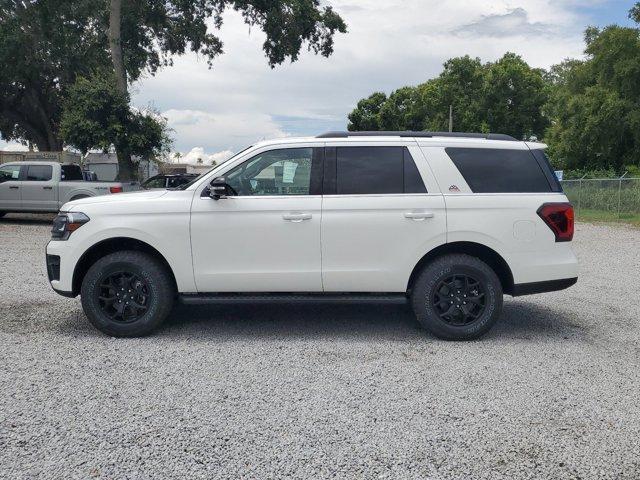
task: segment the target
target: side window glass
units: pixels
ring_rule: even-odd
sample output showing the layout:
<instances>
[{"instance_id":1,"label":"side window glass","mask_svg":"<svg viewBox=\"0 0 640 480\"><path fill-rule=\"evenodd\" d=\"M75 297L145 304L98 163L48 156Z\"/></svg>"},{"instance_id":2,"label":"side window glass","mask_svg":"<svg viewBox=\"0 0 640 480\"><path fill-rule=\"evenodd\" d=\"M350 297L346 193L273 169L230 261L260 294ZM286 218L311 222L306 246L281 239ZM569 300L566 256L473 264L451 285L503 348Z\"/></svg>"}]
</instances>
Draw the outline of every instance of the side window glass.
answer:
<instances>
[{"instance_id":1,"label":"side window glass","mask_svg":"<svg viewBox=\"0 0 640 480\"><path fill-rule=\"evenodd\" d=\"M8 181L15 180L13 181L19 180L20 172L20 166L8 166L0 168L0 183Z\"/></svg>"},{"instance_id":2,"label":"side window glass","mask_svg":"<svg viewBox=\"0 0 640 480\"><path fill-rule=\"evenodd\" d=\"M27 172L27 181L48 181L52 179L52 167L47 165L28 165Z\"/></svg>"},{"instance_id":3,"label":"side window glass","mask_svg":"<svg viewBox=\"0 0 640 480\"><path fill-rule=\"evenodd\" d=\"M292 148L267 151L248 160L225 174L226 182L241 196L297 195L309 195L310 191L313 154L313 148Z\"/></svg>"},{"instance_id":4,"label":"side window glass","mask_svg":"<svg viewBox=\"0 0 640 480\"><path fill-rule=\"evenodd\" d=\"M422 178L412 157L408 149L404 146L403 150L404 158L404 193L428 193Z\"/></svg>"},{"instance_id":5,"label":"side window glass","mask_svg":"<svg viewBox=\"0 0 640 480\"><path fill-rule=\"evenodd\" d=\"M459 148L449 147L444 150L458 169L473 192L478 193L527 193L550 192L551 186L538 162L529 150L496 149L488 148Z\"/></svg>"},{"instance_id":6,"label":"side window glass","mask_svg":"<svg viewBox=\"0 0 640 480\"><path fill-rule=\"evenodd\" d=\"M336 194L392 194L404 192L403 153L403 147L338 147L336 155L337 164L336 169Z\"/></svg>"}]
</instances>

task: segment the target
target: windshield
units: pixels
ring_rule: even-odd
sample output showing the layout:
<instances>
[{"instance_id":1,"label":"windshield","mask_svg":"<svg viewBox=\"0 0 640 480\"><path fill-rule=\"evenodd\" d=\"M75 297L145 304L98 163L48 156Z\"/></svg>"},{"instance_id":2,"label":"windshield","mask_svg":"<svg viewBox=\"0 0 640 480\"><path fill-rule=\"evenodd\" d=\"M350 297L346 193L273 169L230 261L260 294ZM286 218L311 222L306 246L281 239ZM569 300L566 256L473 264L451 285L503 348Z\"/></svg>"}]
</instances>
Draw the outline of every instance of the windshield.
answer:
<instances>
[{"instance_id":1,"label":"windshield","mask_svg":"<svg viewBox=\"0 0 640 480\"><path fill-rule=\"evenodd\" d=\"M214 165L211 169L204 173L199 175L187 183L174 188L169 188L169 190L185 190L202 178L202 176L206 175L214 169L219 167L221 165ZM225 161L224 164L232 160L240 155L253 146L249 145Z\"/></svg>"}]
</instances>

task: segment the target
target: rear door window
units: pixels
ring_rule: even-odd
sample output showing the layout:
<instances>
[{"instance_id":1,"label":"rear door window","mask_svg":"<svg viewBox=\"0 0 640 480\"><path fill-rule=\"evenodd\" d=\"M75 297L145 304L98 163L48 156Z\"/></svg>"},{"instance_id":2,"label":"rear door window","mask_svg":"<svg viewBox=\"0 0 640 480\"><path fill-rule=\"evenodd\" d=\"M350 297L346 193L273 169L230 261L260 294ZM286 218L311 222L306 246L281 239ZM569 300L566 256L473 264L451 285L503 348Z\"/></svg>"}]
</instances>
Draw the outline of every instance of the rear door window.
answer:
<instances>
[{"instance_id":1,"label":"rear door window","mask_svg":"<svg viewBox=\"0 0 640 480\"><path fill-rule=\"evenodd\" d=\"M61 180L66 181L74 181L83 180L83 177L81 167L77 165L61 165Z\"/></svg>"},{"instance_id":2,"label":"rear door window","mask_svg":"<svg viewBox=\"0 0 640 480\"><path fill-rule=\"evenodd\" d=\"M48 181L52 179L52 167L49 165L28 165L27 172L26 181Z\"/></svg>"},{"instance_id":3,"label":"rear door window","mask_svg":"<svg viewBox=\"0 0 640 480\"><path fill-rule=\"evenodd\" d=\"M390 194L415 193L426 193L426 189L414 161L406 147L395 146L370 147L336 147L336 194L343 195Z\"/></svg>"},{"instance_id":4,"label":"rear door window","mask_svg":"<svg viewBox=\"0 0 640 480\"><path fill-rule=\"evenodd\" d=\"M539 163L529 150L494 149L488 148L466 148L450 147L445 149L447 154L452 160L473 192L478 193L540 193L552 191L551 186Z\"/></svg>"}]
</instances>

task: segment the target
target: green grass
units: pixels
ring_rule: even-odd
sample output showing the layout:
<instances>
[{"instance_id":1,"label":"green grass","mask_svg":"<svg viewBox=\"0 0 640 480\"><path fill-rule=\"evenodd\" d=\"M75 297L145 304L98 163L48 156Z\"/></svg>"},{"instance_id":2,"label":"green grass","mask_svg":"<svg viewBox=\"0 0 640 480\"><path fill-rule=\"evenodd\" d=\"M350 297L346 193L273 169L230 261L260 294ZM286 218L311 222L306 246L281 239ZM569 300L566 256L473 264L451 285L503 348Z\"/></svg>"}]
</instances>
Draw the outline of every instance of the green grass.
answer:
<instances>
[{"instance_id":1,"label":"green grass","mask_svg":"<svg viewBox=\"0 0 640 480\"><path fill-rule=\"evenodd\" d=\"M629 224L640 227L640 212L636 213L628 213L622 212L619 218L616 212L602 210L588 209L581 209L578 213L576 210L576 220L580 222L620 222Z\"/></svg>"}]
</instances>

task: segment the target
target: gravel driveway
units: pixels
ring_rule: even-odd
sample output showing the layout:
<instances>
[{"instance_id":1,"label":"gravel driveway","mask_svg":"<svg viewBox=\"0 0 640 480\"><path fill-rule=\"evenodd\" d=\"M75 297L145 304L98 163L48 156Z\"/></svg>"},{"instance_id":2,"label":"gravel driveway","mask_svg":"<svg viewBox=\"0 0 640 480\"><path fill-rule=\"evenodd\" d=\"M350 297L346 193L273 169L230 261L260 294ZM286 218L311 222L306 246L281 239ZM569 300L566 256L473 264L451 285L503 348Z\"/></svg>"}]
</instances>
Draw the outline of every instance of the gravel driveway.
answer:
<instances>
[{"instance_id":1,"label":"gravel driveway","mask_svg":"<svg viewBox=\"0 0 640 480\"><path fill-rule=\"evenodd\" d=\"M640 479L640 229L579 224L574 245L582 263L579 284L564 292L506 300L504 314L498 325L480 341L459 344L439 341L419 330L408 308L393 306L288 306L180 308L157 335L142 339L115 340L99 333L86 322L78 300L55 296L47 283L43 256L51 218L10 216L0 221L0 474L2 478L327 478L616 478Z\"/></svg>"}]
</instances>

